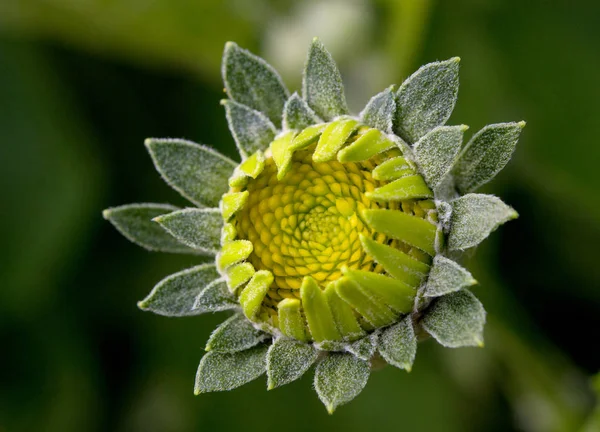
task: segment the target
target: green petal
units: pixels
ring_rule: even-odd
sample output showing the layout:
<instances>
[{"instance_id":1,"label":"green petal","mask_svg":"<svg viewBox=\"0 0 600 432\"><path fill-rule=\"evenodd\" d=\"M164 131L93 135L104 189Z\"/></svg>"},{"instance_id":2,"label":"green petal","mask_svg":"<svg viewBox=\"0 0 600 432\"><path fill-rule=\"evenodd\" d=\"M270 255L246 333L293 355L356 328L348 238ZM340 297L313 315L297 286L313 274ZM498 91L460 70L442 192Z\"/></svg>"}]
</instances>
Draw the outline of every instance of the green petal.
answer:
<instances>
[{"instance_id":1,"label":"green petal","mask_svg":"<svg viewBox=\"0 0 600 432\"><path fill-rule=\"evenodd\" d=\"M267 293L270 286L273 282L274 278L270 271L260 270L255 273L242 291L239 297L239 301L243 311L247 318L254 321L260 310L264 298Z\"/></svg>"},{"instance_id":2,"label":"green petal","mask_svg":"<svg viewBox=\"0 0 600 432\"><path fill-rule=\"evenodd\" d=\"M200 309L193 310L195 301L199 294L210 284L220 277L214 264L203 264L198 266L173 274L160 281L152 290L146 298L138 303L138 307L144 310L150 311L160 315L177 317L178 316L198 315L207 311Z\"/></svg>"},{"instance_id":3,"label":"green petal","mask_svg":"<svg viewBox=\"0 0 600 432\"><path fill-rule=\"evenodd\" d=\"M450 250L464 250L477 245L486 238L496 229L504 223L518 217L516 211L496 197L491 195L477 194L468 194L450 203L453 209L451 219L451 229L448 236L448 246Z\"/></svg>"},{"instance_id":4,"label":"green petal","mask_svg":"<svg viewBox=\"0 0 600 432\"><path fill-rule=\"evenodd\" d=\"M255 270L252 264L248 262L244 262L239 264L234 265L226 269L227 284L231 292L235 292L238 288L244 284L249 281L254 274Z\"/></svg>"},{"instance_id":5,"label":"green petal","mask_svg":"<svg viewBox=\"0 0 600 432\"><path fill-rule=\"evenodd\" d=\"M409 313L412 309L416 291L413 287L402 282L384 275L375 273L369 271L342 269L343 273L345 277L359 285L365 291L374 297L378 298L394 311L401 313Z\"/></svg>"},{"instance_id":6,"label":"green petal","mask_svg":"<svg viewBox=\"0 0 600 432\"><path fill-rule=\"evenodd\" d=\"M435 255L435 248L436 226L427 221L415 216L409 215L400 211L383 209L369 209L363 211L363 217L371 228L376 231L405 242L422 250L433 256Z\"/></svg>"},{"instance_id":7,"label":"green petal","mask_svg":"<svg viewBox=\"0 0 600 432\"><path fill-rule=\"evenodd\" d=\"M264 114L270 119L273 124L280 126L283 108L289 94L276 70L261 58L240 47L232 42L227 42L224 50L222 66L223 79L228 96L232 99Z\"/></svg>"},{"instance_id":8,"label":"green petal","mask_svg":"<svg viewBox=\"0 0 600 432\"><path fill-rule=\"evenodd\" d=\"M360 327L355 314L351 307L340 297L335 288L337 282L329 283L324 291L327 302L329 305L334 321L338 330L341 334L343 338L353 340L365 334L364 330Z\"/></svg>"},{"instance_id":9,"label":"green petal","mask_svg":"<svg viewBox=\"0 0 600 432\"><path fill-rule=\"evenodd\" d=\"M183 140L171 139L159 139L149 138L145 142L156 168L168 184L186 198L200 207L217 207L222 195L228 190L228 180L237 164L233 161L208 147Z\"/></svg>"},{"instance_id":10,"label":"green petal","mask_svg":"<svg viewBox=\"0 0 600 432\"><path fill-rule=\"evenodd\" d=\"M249 107L231 100L224 100L220 102L225 108L228 125L242 159L246 159L257 151L265 151L276 134L275 126L271 122L264 114Z\"/></svg>"},{"instance_id":11,"label":"green petal","mask_svg":"<svg viewBox=\"0 0 600 432\"><path fill-rule=\"evenodd\" d=\"M473 191L489 181L505 167L513 153L522 129L526 126L524 121L517 123L505 123L488 125L474 135L464 148L453 171L458 189L464 194Z\"/></svg>"},{"instance_id":12,"label":"green petal","mask_svg":"<svg viewBox=\"0 0 600 432\"><path fill-rule=\"evenodd\" d=\"M422 323L423 328L437 340L441 345L452 348L466 346L483 346L483 330L486 319L486 314L482 305L474 295L466 289L439 297L425 313Z\"/></svg>"},{"instance_id":13,"label":"green petal","mask_svg":"<svg viewBox=\"0 0 600 432\"><path fill-rule=\"evenodd\" d=\"M320 399L326 407L328 412L332 414L337 407L352 400L360 393L367 383L370 373L370 366L368 362L360 359L351 354L337 353L331 353L317 365L315 374L314 387Z\"/></svg>"},{"instance_id":14,"label":"green petal","mask_svg":"<svg viewBox=\"0 0 600 432\"><path fill-rule=\"evenodd\" d=\"M404 369L410 372L416 355L417 345L417 340L414 331L411 317L407 316L400 322L384 330L380 338L379 351L384 359L390 364L399 368Z\"/></svg>"},{"instance_id":15,"label":"green petal","mask_svg":"<svg viewBox=\"0 0 600 432\"><path fill-rule=\"evenodd\" d=\"M375 298L372 294L368 293L364 290L356 283L343 276L336 281L335 287L336 291L340 297L360 314L367 321L375 327L379 327L387 325L395 320L396 316L379 298Z\"/></svg>"},{"instance_id":16,"label":"green petal","mask_svg":"<svg viewBox=\"0 0 600 432\"><path fill-rule=\"evenodd\" d=\"M395 133L411 144L416 142L424 135L435 127L443 125L450 117L457 99L458 91L458 84L459 58L455 57L445 61L432 63L425 65L403 82L396 95L397 110L396 110Z\"/></svg>"},{"instance_id":17,"label":"green petal","mask_svg":"<svg viewBox=\"0 0 600 432\"><path fill-rule=\"evenodd\" d=\"M311 335L316 342L326 342L339 340L341 336L337 329L330 309L323 291L311 277L307 276L303 280L300 290L303 308Z\"/></svg>"},{"instance_id":18,"label":"green petal","mask_svg":"<svg viewBox=\"0 0 600 432\"><path fill-rule=\"evenodd\" d=\"M361 122L367 125L387 133L393 133L393 122L396 110L395 96L393 92L393 86L390 87L378 94L372 97L360 114Z\"/></svg>"},{"instance_id":19,"label":"green petal","mask_svg":"<svg viewBox=\"0 0 600 432\"><path fill-rule=\"evenodd\" d=\"M290 169L293 155L293 151L291 147L294 136L294 131L288 131L279 135L275 140L271 142L270 147L273 159L274 160L278 170L277 179L281 180Z\"/></svg>"},{"instance_id":20,"label":"green petal","mask_svg":"<svg viewBox=\"0 0 600 432\"><path fill-rule=\"evenodd\" d=\"M395 146L395 143L386 137L383 133L376 129L370 129L359 137L351 144L339 151L337 157L340 162L357 162L366 160L378 154Z\"/></svg>"},{"instance_id":21,"label":"green petal","mask_svg":"<svg viewBox=\"0 0 600 432\"><path fill-rule=\"evenodd\" d=\"M262 344L247 350L231 353L208 352L202 359L197 372L194 392L196 395L208 392L232 390L257 378L265 372L266 368L265 363L268 346Z\"/></svg>"},{"instance_id":22,"label":"green petal","mask_svg":"<svg viewBox=\"0 0 600 432\"><path fill-rule=\"evenodd\" d=\"M311 125L323 122L301 97L295 92L287 101L284 108L283 119L283 126L284 130L302 130Z\"/></svg>"},{"instance_id":23,"label":"green petal","mask_svg":"<svg viewBox=\"0 0 600 432\"><path fill-rule=\"evenodd\" d=\"M196 254L200 252L192 249L182 244L153 221L155 217L178 210L177 207L165 204L133 204L110 208L103 211L103 217L107 220L125 237L132 242L150 251L156 251L176 253L185 253Z\"/></svg>"},{"instance_id":24,"label":"green petal","mask_svg":"<svg viewBox=\"0 0 600 432\"><path fill-rule=\"evenodd\" d=\"M356 129L358 126L358 122L353 119L344 119L330 123L323 131L313 154L313 160L316 162L325 162L333 160L338 152L345 144L348 139Z\"/></svg>"},{"instance_id":25,"label":"green petal","mask_svg":"<svg viewBox=\"0 0 600 432\"><path fill-rule=\"evenodd\" d=\"M284 335L291 338L301 341L306 341L307 339L305 328L306 328L305 321L301 311L301 304L299 299L285 298L278 303L279 328Z\"/></svg>"},{"instance_id":26,"label":"green petal","mask_svg":"<svg viewBox=\"0 0 600 432\"><path fill-rule=\"evenodd\" d=\"M365 193L366 197L373 200L386 202L391 201L396 201L412 199L416 199L433 198L433 193L424 180L422 176L416 174L402 177L376 189L371 192Z\"/></svg>"},{"instance_id":27,"label":"green petal","mask_svg":"<svg viewBox=\"0 0 600 432\"><path fill-rule=\"evenodd\" d=\"M429 186L434 189L440 184L442 180L452 167L461 148L464 131L469 127L462 125L460 126L441 126L434 129L421 138L414 146L414 151L416 160L423 175Z\"/></svg>"},{"instance_id":28,"label":"green petal","mask_svg":"<svg viewBox=\"0 0 600 432\"><path fill-rule=\"evenodd\" d=\"M303 97L318 116L328 121L333 119L338 116L347 114L348 110L345 98L343 85L340 73L335 62L330 54L316 37L310 47L304 71L302 86L302 91Z\"/></svg>"},{"instance_id":29,"label":"green petal","mask_svg":"<svg viewBox=\"0 0 600 432\"><path fill-rule=\"evenodd\" d=\"M372 173L374 180L388 181L397 179L405 176L414 174L415 172L409 162L404 158L400 156L386 160L375 168Z\"/></svg>"},{"instance_id":30,"label":"green petal","mask_svg":"<svg viewBox=\"0 0 600 432\"><path fill-rule=\"evenodd\" d=\"M477 282L469 272L457 263L438 254L434 259L424 292L425 297L436 297L450 293L476 284Z\"/></svg>"},{"instance_id":31,"label":"green petal","mask_svg":"<svg viewBox=\"0 0 600 432\"><path fill-rule=\"evenodd\" d=\"M220 206L222 210L222 217L225 221L229 221L235 214L243 208L247 201L249 194L248 190L241 192L233 192L224 194Z\"/></svg>"},{"instance_id":32,"label":"green petal","mask_svg":"<svg viewBox=\"0 0 600 432\"><path fill-rule=\"evenodd\" d=\"M318 356L318 352L313 345L289 339L279 338L271 346L267 354L267 367L268 389L270 390L294 381L301 377L312 365L316 360Z\"/></svg>"},{"instance_id":33,"label":"green petal","mask_svg":"<svg viewBox=\"0 0 600 432\"><path fill-rule=\"evenodd\" d=\"M253 249L253 246L251 242L247 240L234 240L223 245L217 257L217 265L220 270L223 270L236 263L245 260L250 255Z\"/></svg>"},{"instance_id":34,"label":"green petal","mask_svg":"<svg viewBox=\"0 0 600 432\"><path fill-rule=\"evenodd\" d=\"M220 242L221 230L223 226L223 218L219 209L186 209L177 211L154 218L153 220L162 226L165 230L182 243L190 247L209 254L216 255L220 248Z\"/></svg>"},{"instance_id":35,"label":"green petal","mask_svg":"<svg viewBox=\"0 0 600 432\"><path fill-rule=\"evenodd\" d=\"M235 314L220 325L211 335L204 350L227 353L246 350L256 345L266 339L268 335L261 331L256 329L242 314Z\"/></svg>"},{"instance_id":36,"label":"green petal","mask_svg":"<svg viewBox=\"0 0 600 432\"><path fill-rule=\"evenodd\" d=\"M234 296L229 291L226 283L222 278L214 281L204 288L197 297L194 303L193 310L199 313L211 312L215 312L227 310L238 309L239 305Z\"/></svg>"}]
</instances>

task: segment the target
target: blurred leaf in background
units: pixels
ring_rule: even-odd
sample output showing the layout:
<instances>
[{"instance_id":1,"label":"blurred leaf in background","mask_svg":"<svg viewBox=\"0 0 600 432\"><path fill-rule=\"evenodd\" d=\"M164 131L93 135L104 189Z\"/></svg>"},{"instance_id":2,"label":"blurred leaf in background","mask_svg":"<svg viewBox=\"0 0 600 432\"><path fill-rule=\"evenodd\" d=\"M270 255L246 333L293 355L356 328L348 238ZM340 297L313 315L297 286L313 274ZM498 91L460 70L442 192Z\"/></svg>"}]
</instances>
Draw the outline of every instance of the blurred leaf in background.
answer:
<instances>
[{"instance_id":1,"label":"blurred leaf in background","mask_svg":"<svg viewBox=\"0 0 600 432\"><path fill-rule=\"evenodd\" d=\"M445 431L596 431L598 411L590 379L600 368L600 352L595 347L600 320L600 267L596 265L600 240L600 182L595 167L600 158L596 119L600 117L600 51L599 6L598 2L467 0L276 1L6 0L0 3L0 181L2 187L0 289L0 430L113 431L272 430L387 429L401 425L410 430ZM519 219L491 237L468 266L481 285L475 288L489 312L485 349L442 350L425 341L411 375L387 368L372 375L371 383L353 404L329 417L311 393L309 378L269 393L260 380L231 393L192 396L193 378L205 341L221 316L175 320L143 313L134 306L162 276L200 263L201 258L155 255L125 242L100 216L101 209L118 204L147 201L187 205L161 181L142 145L147 136L182 137L206 143L233 157L236 152L221 109L220 58L225 41L231 40L264 56L282 72L291 89L298 89L305 52L312 37L319 36L339 61L352 111L358 112L371 95L405 78L420 64L457 55L462 57L460 98L450 123L469 123L473 134L486 123L524 119L529 123L513 160L487 192L500 194L521 213Z\"/></svg>"}]
</instances>

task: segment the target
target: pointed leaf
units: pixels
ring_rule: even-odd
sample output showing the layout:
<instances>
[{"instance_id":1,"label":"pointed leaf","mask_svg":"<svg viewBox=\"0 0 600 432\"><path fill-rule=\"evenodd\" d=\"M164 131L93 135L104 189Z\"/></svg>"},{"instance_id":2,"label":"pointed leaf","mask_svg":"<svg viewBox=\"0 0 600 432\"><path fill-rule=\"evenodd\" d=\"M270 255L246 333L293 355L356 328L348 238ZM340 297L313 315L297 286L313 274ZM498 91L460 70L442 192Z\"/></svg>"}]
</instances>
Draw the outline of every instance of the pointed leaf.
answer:
<instances>
[{"instance_id":1,"label":"pointed leaf","mask_svg":"<svg viewBox=\"0 0 600 432\"><path fill-rule=\"evenodd\" d=\"M278 338L270 347L266 358L267 367L268 389L270 390L294 381L302 376L312 365L316 360L318 356L318 352L312 344L308 344L290 339Z\"/></svg>"},{"instance_id":2,"label":"pointed leaf","mask_svg":"<svg viewBox=\"0 0 600 432\"><path fill-rule=\"evenodd\" d=\"M365 386L370 374L370 366L368 362L360 359L351 354L337 353L331 353L317 365L314 383L315 389L320 399L326 407L328 412L332 414L337 407L350 401L356 397L362 390Z\"/></svg>"},{"instance_id":3,"label":"pointed leaf","mask_svg":"<svg viewBox=\"0 0 600 432\"><path fill-rule=\"evenodd\" d=\"M150 311L160 315L169 316L180 316L197 315L206 312L206 310L200 309L193 309L196 298L204 289L214 281L220 277L214 264L203 264L198 266L173 274L160 281L152 290L146 298L138 303L138 307L144 310Z\"/></svg>"},{"instance_id":4,"label":"pointed leaf","mask_svg":"<svg viewBox=\"0 0 600 432\"><path fill-rule=\"evenodd\" d=\"M461 148L464 131L468 128L462 124L461 126L440 126L429 132L418 141L414 147L414 152L419 168L423 174L430 188L435 189L441 182L444 177L451 169Z\"/></svg>"},{"instance_id":5,"label":"pointed leaf","mask_svg":"<svg viewBox=\"0 0 600 432\"><path fill-rule=\"evenodd\" d=\"M452 205L451 228L448 237L448 247L452 250L464 250L477 245L486 238L496 229L504 223L519 216L514 209L504 203L497 197L491 195L477 194L468 194L450 203Z\"/></svg>"},{"instance_id":6,"label":"pointed leaf","mask_svg":"<svg viewBox=\"0 0 600 432\"><path fill-rule=\"evenodd\" d=\"M341 115L347 114L348 110L345 98L343 85L340 73L331 55L317 38L314 38L310 48L304 71L302 87L302 91L303 97L311 108L322 118L327 121Z\"/></svg>"},{"instance_id":7,"label":"pointed leaf","mask_svg":"<svg viewBox=\"0 0 600 432\"><path fill-rule=\"evenodd\" d=\"M227 42L224 50L222 66L223 79L228 96L232 99L264 114L276 125L280 126L283 108L289 94L276 70L261 58L240 47L232 42Z\"/></svg>"},{"instance_id":8,"label":"pointed leaf","mask_svg":"<svg viewBox=\"0 0 600 432\"><path fill-rule=\"evenodd\" d=\"M262 344L247 350L231 353L208 352L202 359L197 372L194 392L196 395L207 392L231 390L249 382L257 378L265 372L265 363L268 346Z\"/></svg>"},{"instance_id":9,"label":"pointed leaf","mask_svg":"<svg viewBox=\"0 0 600 432\"><path fill-rule=\"evenodd\" d=\"M386 133L393 133L393 122L396 110L395 96L393 92L393 85L377 95L373 96L359 115L361 122L367 125L380 130Z\"/></svg>"},{"instance_id":10,"label":"pointed leaf","mask_svg":"<svg viewBox=\"0 0 600 432\"><path fill-rule=\"evenodd\" d=\"M221 324L211 335L204 350L209 351L222 352L227 353L246 350L256 345L266 339L268 335L254 327L243 315L238 313L232 316Z\"/></svg>"},{"instance_id":11,"label":"pointed leaf","mask_svg":"<svg viewBox=\"0 0 600 432\"><path fill-rule=\"evenodd\" d=\"M467 270L454 261L440 255L437 255L434 259L425 288L424 293L425 297L436 297L460 290L478 283Z\"/></svg>"},{"instance_id":12,"label":"pointed leaf","mask_svg":"<svg viewBox=\"0 0 600 432\"><path fill-rule=\"evenodd\" d=\"M414 330L411 317L407 315L402 321L384 330L380 338L379 351L384 359L390 364L399 368L404 369L410 372L416 355L417 345L417 341Z\"/></svg>"},{"instance_id":13,"label":"pointed leaf","mask_svg":"<svg viewBox=\"0 0 600 432\"><path fill-rule=\"evenodd\" d=\"M355 341L346 347L346 350L355 356L362 360L369 361L374 354L377 347L378 342L379 334L378 332L374 332L369 335L360 339Z\"/></svg>"},{"instance_id":14,"label":"pointed leaf","mask_svg":"<svg viewBox=\"0 0 600 432\"><path fill-rule=\"evenodd\" d=\"M178 210L177 207L165 204L140 203L120 206L107 209L103 211L103 217L107 220L125 237L132 242L150 251L156 251L176 253L186 253L197 254L198 252L182 244L171 235L166 232L155 222L152 219L158 216Z\"/></svg>"},{"instance_id":15,"label":"pointed leaf","mask_svg":"<svg viewBox=\"0 0 600 432\"><path fill-rule=\"evenodd\" d=\"M235 309L239 308L239 305L234 296L230 292L224 279L219 279L214 281L204 288L197 297L193 305L194 311L198 313L213 312Z\"/></svg>"},{"instance_id":16,"label":"pointed leaf","mask_svg":"<svg viewBox=\"0 0 600 432\"><path fill-rule=\"evenodd\" d=\"M301 97L295 92L288 100L285 105L283 115L283 130L302 130L309 126L323 122Z\"/></svg>"},{"instance_id":17,"label":"pointed leaf","mask_svg":"<svg viewBox=\"0 0 600 432\"><path fill-rule=\"evenodd\" d=\"M422 323L423 328L429 333L442 345L448 347L476 346L483 347L483 330L486 318L486 313L482 305L474 295L464 288L463 290L445 295L437 299L430 308L426 310Z\"/></svg>"},{"instance_id":18,"label":"pointed leaf","mask_svg":"<svg viewBox=\"0 0 600 432\"><path fill-rule=\"evenodd\" d=\"M160 139L150 138L145 140L145 144L157 169L167 183L184 197L200 207L216 207L221 199L221 195L228 190L228 180L237 164L233 161L208 147L188 141L176 139Z\"/></svg>"},{"instance_id":19,"label":"pointed leaf","mask_svg":"<svg viewBox=\"0 0 600 432\"><path fill-rule=\"evenodd\" d=\"M220 242L221 230L223 226L223 219L219 210L206 208L204 209L186 209L174 212L154 218L154 221L161 225L165 230L182 243L190 247L209 254L216 255L220 248Z\"/></svg>"},{"instance_id":20,"label":"pointed leaf","mask_svg":"<svg viewBox=\"0 0 600 432\"><path fill-rule=\"evenodd\" d=\"M459 157L456 166L453 171L458 189L463 194L473 191L489 181L505 167L513 153L522 129L526 126L524 121L517 123L507 123L495 124L486 126L474 135L464 148Z\"/></svg>"},{"instance_id":21,"label":"pointed leaf","mask_svg":"<svg viewBox=\"0 0 600 432\"><path fill-rule=\"evenodd\" d=\"M457 99L459 82L458 78L459 64L460 58L456 57L445 61L432 63L425 65L403 82L396 95L396 101L397 107L396 111L395 132L409 143L415 143L424 135L435 127L442 125L447 121L451 114Z\"/></svg>"},{"instance_id":22,"label":"pointed leaf","mask_svg":"<svg viewBox=\"0 0 600 432\"><path fill-rule=\"evenodd\" d=\"M265 151L271 142L275 138L276 132L275 126L271 122L264 114L249 107L231 100L224 100L220 102L225 108L228 125L242 159L246 159L257 151Z\"/></svg>"}]
</instances>

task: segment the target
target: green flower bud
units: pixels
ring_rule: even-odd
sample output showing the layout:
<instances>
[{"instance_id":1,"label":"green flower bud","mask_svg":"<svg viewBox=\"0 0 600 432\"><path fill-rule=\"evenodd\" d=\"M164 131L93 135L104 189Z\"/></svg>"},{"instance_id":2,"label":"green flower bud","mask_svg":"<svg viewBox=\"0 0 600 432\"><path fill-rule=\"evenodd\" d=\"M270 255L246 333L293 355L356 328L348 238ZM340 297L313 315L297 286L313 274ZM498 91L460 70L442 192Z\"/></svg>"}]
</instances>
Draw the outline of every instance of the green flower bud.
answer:
<instances>
[{"instance_id":1,"label":"green flower bud","mask_svg":"<svg viewBox=\"0 0 600 432\"><path fill-rule=\"evenodd\" d=\"M158 171L171 186L200 208L182 210L163 204L140 204L107 209L104 214L127 238L151 250L212 255L216 264L203 264L165 278L138 306L166 316L185 316L227 310L234 312L210 337L196 377L195 393L233 389L267 372L269 390L299 378L315 363L315 389L330 413L359 394L367 382L372 362L389 364L410 372L417 350L417 335L431 336L446 347L483 346L484 308L468 288L477 282L457 261L462 252L477 245L500 225L518 215L497 197L472 192L495 176L509 161L525 122L488 125L463 146L464 125L445 126L457 99L459 58L425 65L395 90L393 86L374 96L358 117L349 115L338 68L322 44L315 39L310 48L303 78L302 95L289 94L276 71L263 60L229 42L225 47L223 73L228 99L223 101L229 126L243 162L239 164L204 146L181 140L150 139L145 142Z\"/></svg>"}]
</instances>

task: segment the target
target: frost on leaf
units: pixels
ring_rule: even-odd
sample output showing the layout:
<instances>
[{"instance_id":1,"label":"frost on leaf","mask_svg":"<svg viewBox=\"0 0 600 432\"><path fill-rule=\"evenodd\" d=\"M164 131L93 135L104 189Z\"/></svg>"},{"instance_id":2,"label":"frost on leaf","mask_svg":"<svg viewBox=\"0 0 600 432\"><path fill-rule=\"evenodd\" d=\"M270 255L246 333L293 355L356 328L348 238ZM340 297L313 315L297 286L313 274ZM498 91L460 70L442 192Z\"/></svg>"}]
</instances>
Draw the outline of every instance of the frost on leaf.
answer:
<instances>
[{"instance_id":1,"label":"frost on leaf","mask_svg":"<svg viewBox=\"0 0 600 432\"><path fill-rule=\"evenodd\" d=\"M238 308L239 305L235 297L230 292L224 279L217 279L204 288L198 295L193 305L193 309L199 313L212 312L234 309Z\"/></svg>"},{"instance_id":2,"label":"frost on leaf","mask_svg":"<svg viewBox=\"0 0 600 432\"><path fill-rule=\"evenodd\" d=\"M458 75L460 58L456 57L445 61L432 63L425 65L403 82L396 95L396 108L395 133L411 144L417 142L421 137L434 128L444 124L450 117L457 99L459 82Z\"/></svg>"},{"instance_id":3,"label":"frost on leaf","mask_svg":"<svg viewBox=\"0 0 600 432\"><path fill-rule=\"evenodd\" d=\"M488 237L490 233L509 220L515 219L518 215L514 209L504 203L497 197L491 195L479 194L467 194L452 202L451 228L448 238L448 246L450 250L463 250L475 246Z\"/></svg>"},{"instance_id":4,"label":"frost on leaf","mask_svg":"<svg viewBox=\"0 0 600 432\"><path fill-rule=\"evenodd\" d=\"M228 42L225 46L222 65L222 71L223 79L228 96L232 99L253 109L264 113L275 125L279 126L284 105L288 97L288 92L276 70L261 58L240 47L232 42Z\"/></svg>"},{"instance_id":5,"label":"frost on leaf","mask_svg":"<svg viewBox=\"0 0 600 432\"><path fill-rule=\"evenodd\" d=\"M417 345L417 340L414 331L412 321L410 316L406 316L402 321L384 330L380 338L379 351L382 356L388 363L401 369L404 369L410 372L416 355Z\"/></svg>"},{"instance_id":6,"label":"frost on leaf","mask_svg":"<svg viewBox=\"0 0 600 432\"><path fill-rule=\"evenodd\" d=\"M270 390L294 381L302 376L312 365L316 360L318 356L318 352L312 344L308 344L291 339L279 338L270 346L267 356L267 366L268 388Z\"/></svg>"},{"instance_id":7,"label":"frost on leaf","mask_svg":"<svg viewBox=\"0 0 600 432\"><path fill-rule=\"evenodd\" d=\"M429 132L416 143L414 147L414 152L420 169L430 187L434 189L441 183L444 177L451 169L460 150L463 138L463 134L467 127L462 126L440 126Z\"/></svg>"},{"instance_id":8,"label":"frost on leaf","mask_svg":"<svg viewBox=\"0 0 600 432\"><path fill-rule=\"evenodd\" d=\"M441 345L453 348L467 346L483 346L483 332L486 316L485 310L480 302L470 291L464 289L438 298L426 312L422 322L423 328L437 340Z\"/></svg>"},{"instance_id":9,"label":"frost on leaf","mask_svg":"<svg viewBox=\"0 0 600 432\"><path fill-rule=\"evenodd\" d=\"M197 315L206 312L206 310L200 309L193 309L195 300L205 287L209 286L214 281L220 277L214 264L204 264L173 274L164 279L157 284L146 298L137 304L141 309L150 311L160 315L169 316L180 316Z\"/></svg>"},{"instance_id":10,"label":"frost on leaf","mask_svg":"<svg viewBox=\"0 0 600 432\"><path fill-rule=\"evenodd\" d=\"M229 128L238 148L240 154L244 160L253 154L257 151L265 151L271 142L275 138L276 132L275 126L271 122L264 114L249 107L231 100L223 100L222 103L224 105Z\"/></svg>"},{"instance_id":11,"label":"frost on leaf","mask_svg":"<svg viewBox=\"0 0 600 432\"><path fill-rule=\"evenodd\" d=\"M110 222L121 234L134 243L148 250L175 253L199 253L180 243L151 219L179 209L177 207L165 204L131 204L110 208L103 211L103 217Z\"/></svg>"},{"instance_id":12,"label":"frost on leaf","mask_svg":"<svg viewBox=\"0 0 600 432\"><path fill-rule=\"evenodd\" d=\"M378 343L379 333L376 331L367 336L357 340L347 346L346 349L349 352L359 358L366 361L370 360L374 354Z\"/></svg>"},{"instance_id":13,"label":"frost on leaf","mask_svg":"<svg viewBox=\"0 0 600 432\"><path fill-rule=\"evenodd\" d=\"M314 124L321 123L322 121L301 97L295 92L286 103L283 112L283 126L284 130L302 130Z\"/></svg>"},{"instance_id":14,"label":"frost on leaf","mask_svg":"<svg viewBox=\"0 0 600 432\"><path fill-rule=\"evenodd\" d=\"M206 346L206 351L225 352L223 353L241 351L252 347L263 341L267 336L265 333L257 329L241 314L235 314L220 325L211 335Z\"/></svg>"},{"instance_id":15,"label":"frost on leaf","mask_svg":"<svg viewBox=\"0 0 600 432\"><path fill-rule=\"evenodd\" d=\"M165 230L182 243L194 249L214 255L220 250L220 232L223 225L223 218L219 209L191 209L191 208L173 212L162 216L155 217L154 221L161 225Z\"/></svg>"},{"instance_id":16,"label":"frost on leaf","mask_svg":"<svg viewBox=\"0 0 600 432\"><path fill-rule=\"evenodd\" d=\"M395 97L391 86L385 90L371 98L359 116L362 122L369 126L378 129L387 133L393 133L393 122L396 109Z\"/></svg>"},{"instance_id":17,"label":"frost on leaf","mask_svg":"<svg viewBox=\"0 0 600 432\"><path fill-rule=\"evenodd\" d=\"M460 290L461 289L478 283L473 277L471 273L454 261L447 258L441 255L437 255L434 259L424 292L425 297L436 297Z\"/></svg>"},{"instance_id":18,"label":"frost on leaf","mask_svg":"<svg viewBox=\"0 0 600 432\"><path fill-rule=\"evenodd\" d=\"M315 38L310 47L304 71L302 86L302 91L303 97L311 108L322 118L326 120L331 120L336 117L348 113L341 76L336 64L331 55L320 41Z\"/></svg>"},{"instance_id":19,"label":"frost on leaf","mask_svg":"<svg viewBox=\"0 0 600 432\"><path fill-rule=\"evenodd\" d=\"M184 197L200 207L217 207L222 195L228 190L228 180L237 164L233 161L210 148L202 145L179 139L159 139L149 138L145 142L156 168L167 183Z\"/></svg>"},{"instance_id":20,"label":"frost on leaf","mask_svg":"<svg viewBox=\"0 0 600 432\"><path fill-rule=\"evenodd\" d=\"M460 154L457 164L453 171L458 189L464 194L473 191L489 181L506 166L513 153L522 129L524 128L525 122L487 125L474 135Z\"/></svg>"},{"instance_id":21,"label":"frost on leaf","mask_svg":"<svg viewBox=\"0 0 600 432\"><path fill-rule=\"evenodd\" d=\"M320 399L326 407L329 413L333 413L337 407L350 401L356 397L366 385L370 372L370 366L369 362L360 359L351 354L335 353L331 353L317 365L315 376L314 385Z\"/></svg>"},{"instance_id":22,"label":"frost on leaf","mask_svg":"<svg viewBox=\"0 0 600 432\"><path fill-rule=\"evenodd\" d=\"M265 372L265 359L268 347L267 345L262 344L247 350L231 353L207 352L200 362L196 377L194 393L197 394L216 391L226 391L236 388L257 378Z\"/></svg>"}]
</instances>

